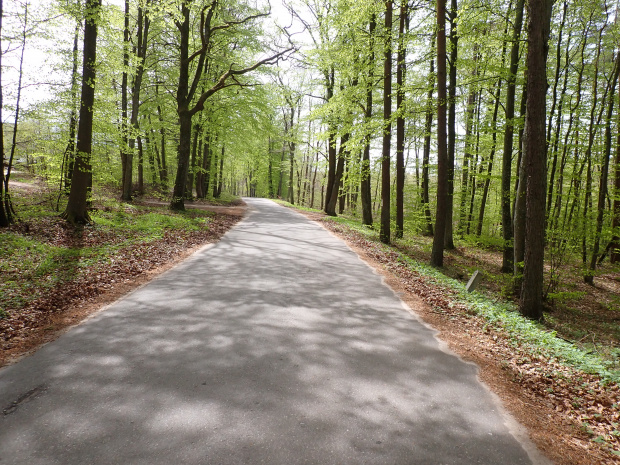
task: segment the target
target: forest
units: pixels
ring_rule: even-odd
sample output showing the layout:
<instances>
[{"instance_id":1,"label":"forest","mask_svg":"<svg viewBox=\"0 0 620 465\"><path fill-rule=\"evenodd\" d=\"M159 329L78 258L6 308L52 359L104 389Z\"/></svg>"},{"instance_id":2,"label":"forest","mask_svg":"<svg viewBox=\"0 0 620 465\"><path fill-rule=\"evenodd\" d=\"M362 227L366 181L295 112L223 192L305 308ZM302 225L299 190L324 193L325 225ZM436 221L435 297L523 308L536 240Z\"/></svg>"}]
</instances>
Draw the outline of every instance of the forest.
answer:
<instances>
[{"instance_id":1,"label":"forest","mask_svg":"<svg viewBox=\"0 0 620 465\"><path fill-rule=\"evenodd\" d=\"M105 227L136 238L123 257L146 252L148 240L171 241L174 226L185 230L186 246L200 240L193 234L205 222L223 230L236 220L212 218L188 207L239 202L238 197L266 197L317 214L337 232L358 237L369 248L393 245L398 263L414 258L450 277L465 281L477 269L484 271L483 286L497 300L513 302L519 313L555 336L601 357L617 379L620 297L620 33L617 3L596 0L400 0L271 0L0 0L0 249L3 296L15 294L0 305L0 320L27 304L36 291L19 284L12 268L40 250L22 237L36 230L45 236L68 230L94 243L106 239ZM620 427L609 420L606 439L617 453ZM149 199L167 210L134 217ZM46 257L30 273L39 280L55 259ZM75 235L70 240L72 258L77 248ZM35 181L37 195L24 188Z\"/></svg>"},{"instance_id":2,"label":"forest","mask_svg":"<svg viewBox=\"0 0 620 465\"><path fill-rule=\"evenodd\" d=\"M583 281L593 286L605 263L613 267L620 257L620 113L617 108L620 56L616 7L605 2L543 2L470 0L445 2L305 1L272 5L264 2L150 1L146 0L9 2L2 11L2 179L0 225L5 227L19 219L19 206L11 200L11 173L19 169L44 179L57 209L70 224L88 223L92 197L100 186L110 186L124 202L155 192L175 210L184 210L186 201L231 195L279 198L297 205L321 209L330 216L351 215L379 231L381 242L416 236L433 237L431 264L442 267L444 251L454 250L459 240L490 245L502 250L501 272L512 276L511 285L525 317L542 320L545 301L560 288L563 265L578 263Z\"/></svg>"}]
</instances>

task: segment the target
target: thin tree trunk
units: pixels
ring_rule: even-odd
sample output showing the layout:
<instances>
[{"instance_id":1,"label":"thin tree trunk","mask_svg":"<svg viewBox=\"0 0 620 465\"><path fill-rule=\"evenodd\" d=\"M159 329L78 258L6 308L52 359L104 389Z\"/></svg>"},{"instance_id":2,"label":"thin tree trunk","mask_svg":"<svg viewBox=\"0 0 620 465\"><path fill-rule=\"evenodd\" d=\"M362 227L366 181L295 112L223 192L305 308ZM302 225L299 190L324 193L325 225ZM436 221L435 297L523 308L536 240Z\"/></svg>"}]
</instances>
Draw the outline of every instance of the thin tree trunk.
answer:
<instances>
[{"instance_id":1,"label":"thin tree trunk","mask_svg":"<svg viewBox=\"0 0 620 465\"><path fill-rule=\"evenodd\" d=\"M4 204L5 210L11 220L15 215L12 204L9 189L9 184L17 143L17 137L20 112L22 86L23 72L23 66L26 42L26 37L28 26L28 3L26 3L24 7L24 17L22 35L22 43L18 73L17 92L12 137L12 142L8 164L4 178Z\"/></svg>"},{"instance_id":2,"label":"thin tree trunk","mask_svg":"<svg viewBox=\"0 0 620 465\"><path fill-rule=\"evenodd\" d=\"M506 273L513 272L514 262L513 228L511 208L511 196L512 158L513 150L515 101L516 89L516 79L519 63L520 38L523 20L524 0L518 0L515 9L515 19L513 29L510 62L510 70L507 80L507 91L505 113L505 121L502 167L501 197L502 215L502 231L504 243L501 272Z\"/></svg>"},{"instance_id":3,"label":"thin tree trunk","mask_svg":"<svg viewBox=\"0 0 620 465\"><path fill-rule=\"evenodd\" d=\"M77 111L78 91L78 81L79 77L78 73L79 49L79 32L81 28L81 23L77 20L74 35L74 40L72 58L73 63L72 67L71 90L71 112L69 122L69 136L67 146L64 153L63 160L63 168L61 174L61 183L60 188L62 191L64 182L64 191L68 194L70 188L75 154L75 142L78 119Z\"/></svg>"},{"instance_id":4,"label":"thin tree trunk","mask_svg":"<svg viewBox=\"0 0 620 465\"><path fill-rule=\"evenodd\" d=\"M456 20L458 9L457 0L451 0L451 6L448 14L450 26L450 34L449 34L451 49L449 64L448 107L448 131L447 153L448 187L446 213L445 239L444 244L445 249L452 250L456 248L454 243L453 230L454 179L456 128L455 122L456 116L456 95L457 73L458 45L457 25Z\"/></svg>"},{"instance_id":5,"label":"thin tree trunk","mask_svg":"<svg viewBox=\"0 0 620 465\"><path fill-rule=\"evenodd\" d=\"M130 150L128 141L129 137L128 120L128 82L129 54L130 42L129 35L130 5L129 0L125 0L124 5L123 55L123 69L121 85L121 162L122 169L121 190L121 199L127 201L131 200L132 195L133 173L133 151Z\"/></svg>"},{"instance_id":6,"label":"thin tree trunk","mask_svg":"<svg viewBox=\"0 0 620 465\"><path fill-rule=\"evenodd\" d=\"M223 188L223 173L224 163L225 147L223 144L222 149L221 156L219 162L220 163L219 170L218 180L217 193L216 198L220 198Z\"/></svg>"},{"instance_id":7,"label":"thin tree trunk","mask_svg":"<svg viewBox=\"0 0 620 465\"><path fill-rule=\"evenodd\" d=\"M408 20L408 4L409 0L401 0L399 24L399 33L397 63L397 104L396 108L397 112L396 127L396 227L395 236L402 239L404 231L404 196L405 174L404 152L405 140L405 123L404 108L405 94L404 87L406 68L406 61L405 31Z\"/></svg>"},{"instance_id":8,"label":"thin tree trunk","mask_svg":"<svg viewBox=\"0 0 620 465\"><path fill-rule=\"evenodd\" d=\"M372 209L371 186L370 153L370 146L371 138L370 129L367 127L367 133L364 140L364 147L361 166L361 181L360 185L362 209L362 223L370 226L373 224ZM365 119L367 126L369 125L372 117L374 75L373 71L375 58L374 49L374 33L376 26L376 19L374 13L369 20L369 47L368 78L366 85L366 96Z\"/></svg>"},{"instance_id":9,"label":"thin tree trunk","mask_svg":"<svg viewBox=\"0 0 620 465\"><path fill-rule=\"evenodd\" d=\"M10 208L8 213L5 207L5 200L7 199L5 177L5 167L4 134L4 128L2 116L3 103L2 74L0 70L0 155L1 159L0 170L0 227L7 227L11 224ZM3 5L3 0L0 0L0 43L1 45L2 31ZM0 68L1 70L2 59L2 55L0 52Z\"/></svg>"},{"instance_id":10,"label":"thin tree trunk","mask_svg":"<svg viewBox=\"0 0 620 465\"><path fill-rule=\"evenodd\" d=\"M429 85L426 106L426 114L424 131L424 142L422 166L422 204L426 221L426 226L424 234L428 236L433 236L433 225L430 207L430 196L429 192L430 178L429 172L430 170L430 159L431 137L432 123L434 111L433 96L435 86L434 65L434 59L430 59Z\"/></svg>"}]
</instances>

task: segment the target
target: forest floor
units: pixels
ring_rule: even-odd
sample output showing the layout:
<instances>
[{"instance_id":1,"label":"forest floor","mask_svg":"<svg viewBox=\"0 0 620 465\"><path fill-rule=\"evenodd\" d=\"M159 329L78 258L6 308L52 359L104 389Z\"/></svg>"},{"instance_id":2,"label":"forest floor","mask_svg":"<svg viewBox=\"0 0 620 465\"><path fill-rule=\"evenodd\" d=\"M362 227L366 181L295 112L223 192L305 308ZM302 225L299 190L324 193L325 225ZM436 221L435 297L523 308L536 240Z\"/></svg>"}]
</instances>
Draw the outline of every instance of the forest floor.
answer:
<instances>
[{"instance_id":1,"label":"forest floor","mask_svg":"<svg viewBox=\"0 0 620 465\"><path fill-rule=\"evenodd\" d=\"M68 227L51 208L53 199L42 185L25 176L11 183L18 212L38 208L42 211L11 227L5 234L24 238L25 262L29 253L37 255L41 243L55 252L51 260L66 259L61 268L62 280L49 279L46 269L51 265L42 259L30 271L7 264L15 251L7 237L0 239L0 291L3 296L0 311L0 366L11 363L57 337L69 328L178 263L205 244L216 241L243 216L245 208L239 204L217 205L196 201L178 226L163 201L153 197L132 203L109 202L103 197L94 200L100 216L93 226L76 229ZM303 212L343 239L363 258L385 276L386 281L423 320L439 331L439 337L448 343L452 350L480 367L480 377L502 400L505 406L528 430L534 443L557 464L575 465L620 463L620 391L617 383L604 384L598 376L570 368L540 353L534 353L516 342L509 334L453 300L451 290L440 286L410 269L401 257L403 253L421 262L428 262L429 247L424 237L415 242L398 242L394 248L385 247L376 240L321 214ZM546 315L548 328L556 330L561 337L610 358L617 357L620 279L615 269L605 269L597 276L595 288L580 285L576 269L564 281L566 290L556 293L559 297ZM501 255L493 249L471 246L447 253L444 273L462 281L476 269L484 270L483 291L500 299L506 285L498 272ZM171 222L162 235L143 237L139 226L129 231L105 226L115 217L123 219L152 218ZM84 264L67 268L74 255L58 255L58 249L73 251ZM85 250L97 250L95 254L86 254ZM15 299L5 297L20 293Z\"/></svg>"}]
</instances>

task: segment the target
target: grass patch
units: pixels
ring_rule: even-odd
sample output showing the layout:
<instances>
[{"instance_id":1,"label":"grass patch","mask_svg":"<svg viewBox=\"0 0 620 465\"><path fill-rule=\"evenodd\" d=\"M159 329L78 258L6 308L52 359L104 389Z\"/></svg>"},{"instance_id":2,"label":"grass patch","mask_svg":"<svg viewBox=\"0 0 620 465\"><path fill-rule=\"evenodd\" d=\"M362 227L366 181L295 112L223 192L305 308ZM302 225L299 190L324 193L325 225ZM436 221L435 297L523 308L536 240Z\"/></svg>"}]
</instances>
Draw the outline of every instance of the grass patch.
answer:
<instances>
[{"instance_id":1,"label":"grass patch","mask_svg":"<svg viewBox=\"0 0 620 465\"><path fill-rule=\"evenodd\" d=\"M134 244L146 244L163 238L170 233L187 233L208 229L213 213L199 210L190 210L183 212L173 212L166 209L136 206L108 199L90 214L94 224L83 227L70 227L43 203L38 205L35 199L31 199L29 205L19 208L21 222L9 229L0 233L0 293L3 297L0 306L0 318L29 304L62 283L77 279L84 270L99 267L110 263L119 250Z\"/></svg>"}]
</instances>

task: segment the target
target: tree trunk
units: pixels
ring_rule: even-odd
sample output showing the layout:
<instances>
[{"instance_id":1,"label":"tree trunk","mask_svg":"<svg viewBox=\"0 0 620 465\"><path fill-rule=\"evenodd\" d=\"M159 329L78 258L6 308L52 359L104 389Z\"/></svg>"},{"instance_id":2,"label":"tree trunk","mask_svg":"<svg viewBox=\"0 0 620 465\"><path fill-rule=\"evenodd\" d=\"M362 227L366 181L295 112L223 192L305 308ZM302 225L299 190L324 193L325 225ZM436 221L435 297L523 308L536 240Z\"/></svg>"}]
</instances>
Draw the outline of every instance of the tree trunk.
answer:
<instances>
[{"instance_id":1,"label":"tree trunk","mask_svg":"<svg viewBox=\"0 0 620 465\"><path fill-rule=\"evenodd\" d=\"M137 136L138 152L138 195L143 197L144 193L144 154L142 140L141 136Z\"/></svg>"},{"instance_id":2,"label":"tree trunk","mask_svg":"<svg viewBox=\"0 0 620 465\"><path fill-rule=\"evenodd\" d=\"M121 190L121 199L127 201L131 200L132 196L133 172L133 152L129 148L128 140L129 136L128 121L128 89L129 55L130 41L129 37L130 33L129 29L130 11L130 7L129 0L125 0L124 5L123 55L123 69L121 85L121 162L122 169Z\"/></svg>"},{"instance_id":3,"label":"tree trunk","mask_svg":"<svg viewBox=\"0 0 620 465\"><path fill-rule=\"evenodd\" d=\"M373 224L372 211L371 186L370 153L370 148L371 136L369 128L364 140L364 147L361 166L361 180L360 184L362 211L362 224L371 226ZM375 58L374 49L374 34L376 26L376 21L374 13L369 20L369 48L368 79L366 85L366 96L365 119L366 124L369 125L372 117L373 93L374 75L373 71Z\"/></svg>"},{"instance_id":4,"label":"tree trunk","mask_svg":"<svg viewBox=\"0 0 620 465\"><path fill-rule=\"evenodd\" d=\"M341 186L344 169L346 155L345 154L345 148L346 144L349 139L349 134L345 133L341 138L340 146L338 152L336 169L334 177L334 181L331 193L329 191L328 194L329 200L327 204L328 211L335 211Z\"/></svg>"},{"instance_id":5,"label":"tree trunk","mask_svg":"<svg viewBox=\"0 0 620 465\"><path fill-rule=\"evenodd\" d=\"M181 3L181 12L182 22L177 23L180 35L180 45L179 74L176 97L177 107L177 112L179 120L179 134L177 170L170 207L173 210L185 210L184 204L187 175L188 177L191 149L191 140L192 118L193 114L189 111L189 107L191 100L189 79L190 79L189 41L190 31L190 10L187 3Z\"/></svg>"},{"instance_id":6,"label":"tree trunk","mask_svg":"<svg viewBox=\"0 0 620 465\"><path fill-rule=\"evenodd\" d=\"M513 281L515 294L519 295L521 289L524 257L525 251L526 202L526 190L527 180L525 162L522 150L520 148L517 163L517 176L515 194L513 221L514 272ZM524 108L526 112L527 92L527 82L522 96L521 109L521 114L524 115ZM519 147L524 139L522 130L520 130L519 139Z\"/></svg>"},{"instance_id":7,"label":"tree trunk","mask_svg":"<svg viewBox=\"0 0 620 465\"><path fill-rule=\"evenodd\" d=\"M381 164L382 176L381 200L382 200L381 210L380 239L384 244L389 244L391 239L390 226L390 174L391 164L390 159L391 137L392 73L392 19L393 7L392 0L387 0L385 3L386 10L385 15L385 25L384 61L383 90L384 94L383 131L382 160Z\"/></svg>"},{"instance_id":8,"label":"tree trunk","mask_svg":"<svg viewBox=\"0 0 620 465\"><path fill-rule=\"evenodd\" d=\"M430 170L430 160L431 138L432 123L434 110L433 99L433 95L435 86L434 65L434 59L431 59L430 63L429 82L429 86L427 94L424 140L422 167L422 204L426 221L426 229L424 234L428 236L433 236L433 225L430 207L430 196L429 192L430 178L429 172Z\"/></svg>"},{"instance_id":9,"label":"tree trunk","mask_svg":"<svg viewBox=\"0 0 620 465\"><path fill-rule=\"evenodd\" d=\"M430 263L433 267L443 267L443 259L448 200L448 163L446 121L447 100L446 83L446 45L445 22L446 13L445 0L437 0L437 9L436 13L437 25L437 96L438 100L437 111L437 155L438 163L437 186L437 202L434 237Z\"/></svg>"},{"instance_id":10,"label":"tree trunk","mask_svg":"<svg viewBox=\"0 0 620 465\"><path fill-rule=\"evenodd\" d=\"M405 94L404 87L406 68L406 62L405 29L408 22L408 0L401 0L399 24L399 34L397 64L397 104L396 108L397 112L396 129L396 227L395 236L402 239L404 231L404 196L405 174L404 152L405 140L405 125L404 106Z\"/></svg>"},{"instance_id":11,"label":"tree trunk","mask_svg":"<svg viewBox=\"0 0 620 465\"><path fill-rule=\"evenodd\" d=\"M79 32L82 24L78 21L75 28L74 35L74 40L72 58L73 65L72 66L71 93L71 112L69 122L69 133L68 142L63 157L63 166L61 174L61 181L60 188L62 191L64 182L64 190L67 195L69 193L75 155L75 141L77 129L78 118L77 111L78 89L78 83L79 77L78 73L79 41Z\"/></svg>"},{"instance_id":12,"label":"tree trunk","mask_svg":"<svg viewBox=\"0 0 620 465\"><path fill-rule=\"evenodd\" d=\"M447 151L448 187L446 213L445 239L444 244L445 249L450 250L455 249L453 234L453 219L454 185L455 149L456 135L456 127L455 123L456 115L456 92L457 76L458 42L457 25L456 20L458 9L457 0L451 0L451 5L449 13L451 53L449 63L448 108L448 136Z\"/></svg>"},{"instance_id":13,"label":"tree trunk","mask_svg":"<svg viewBox=\"0 0 620 465\"><path fill-rule=\"evenodd\" d=\"M224 163L225 147L223 144L222 149L221 156L219 162L220 163L219 170L217 189L217 195L215 195L215 198L219 198L221 195L223 188L223 171Z\"/></svg>"},{"instance_id":14,"label":"tree trunk","mask_svg":"<svg viewBox=\"0 0 620 465\"><path fill-rule=\"evenodd\" d=\"M328 167L326 191L324 209L325 213L331 216L336 216L335 208L330 210L329 206L331 193L335 182L335 176L337 159L336 138L336 130L333 115L328 122ZM328 103L333 98L334 92L334 78L335 72L333 66L329 71L325 73L326 99Z\"/></svg>"},{"instance_id":15,"label":"tree trunk","mask_svg":"<svg viewBox=\"0 0 620 465\"><path fill-rule=\"evenodd\" d=\"M5 162L4 139L4 129L2 117L3 99L2 78L2 74L0 70L0 155L1 159L0 170L0 227L8 227L10 224L10 217L5 208L5 204L6 194L5 190L6 186L5 181ZM0 43L1 45L2 31L3 5L3 0L0 0ZM0 52L0 69L2 62L2 55Z\"/></svg>"},{"instance_id":16,"label":"tree trunk","mask_svg":"<svg viewBox=\"0 0 620 465\"><path fill-rule=\"evenodd\" d=\"M193 200L193 193L194 179L196 171L196 167L198 148L199 141L200 135L200 125L196 124L194 128L193 140L191 156L191 162L187 180L187 184L186 191L185 195L187 200Z\"/></svg>"},{"instance_id":17,"label":"tree trunk","mask_svg":"<svg viewBox=\"0 0 620 465\"><path fill-rule=\"evenodd\" d=\"M528 95L525 126L525 151L524 156L528 179L526 191L526 233L523 278L519 308L521 314L532 319L539 320L543 319L543 275L545 238L546 148L545 114L546 80L546 65L553 0L542 0L537 2L529 2L528 41L527 66L528 74Z\"/></svg>"},{"instance_id":18,"label":"tree trunk","mask_svg":"<svg viewBox=\"0 0 620 465\"><path fill-rule=\"evenodd\" d=\"M21 96L22 91L23 69L24 57L26 42L27 30L29 26L28 21L28 2L24 6L24 14L20 60L18 68L18 74L17 91L13 126L12 131L12 141L9 159L4 178L4 204L5 210L9 217L9 221L13 221L14 212L9 191L9 184L17 143L17 135L20 112Z\"/></svg>"},{"instance_id":19,"label":"tree trunk","mask_svg":"<svg viewBox=\"0 0 620 465\"><path fill-rule=\"evenodd\" d=\"M511 200L512 156L513 150L516 79L519 63L520 38L523 20L524 0L518 0L515 9L515 19L513 28L510 61L510 70L507 80L507 91L505 113L505 124L503 150L501 192L502 222L502 231L504 243L503 250L502 266L501 271L505 273L513 272L514 260L513 235L513 229L511 207Z\"/></svg>"},{"instance_id":20,"label":"tree trunk","mask_svg":"<svg viewBox=\"0 0 620 465\"><path fill-rule=\"evenodd\" d=\"M73 171L71 188L67 205L63 217L71 223L88 223L90 219L88 213L88 190L91 179L91 169L90 161L92 146L92 136L93 114L96 66L97 24L101 8L101 0L86 0L85 7L85 20L83 54L83 64L80 112L76 158Z\"/></svg>"}]
</instances>

